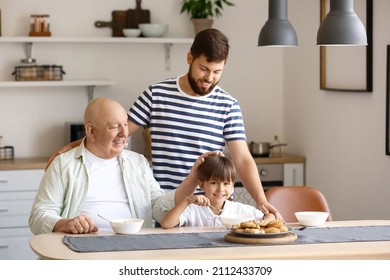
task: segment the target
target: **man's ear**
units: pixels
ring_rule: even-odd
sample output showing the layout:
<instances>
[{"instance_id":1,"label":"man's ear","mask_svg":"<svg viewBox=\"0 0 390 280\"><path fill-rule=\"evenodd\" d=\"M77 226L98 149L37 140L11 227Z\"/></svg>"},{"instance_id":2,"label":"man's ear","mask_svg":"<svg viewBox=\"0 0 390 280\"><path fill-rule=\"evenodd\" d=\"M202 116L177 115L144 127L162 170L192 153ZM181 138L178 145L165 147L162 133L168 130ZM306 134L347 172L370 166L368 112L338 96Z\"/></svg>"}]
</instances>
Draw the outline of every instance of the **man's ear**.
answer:
<instances>
[{"instance_id":1,"label":"man's ear","mask_svg":"<svg viewBox=\"0 0 390 280\"><path fill-rule=\"evenodd\" d=\"M189 53L188 51L187 56L187 63L190 65L193 61L193 57L190 51Z\"/></svg>"},{"instance_id":2,"label":"man's ear","mask_svg":"<svg viewBox=\"0 0 390 280\"><path fill-rule=\"evenodd\" d=\"M88 137L89 138L93 139L95 138L94 131L95 133L94 128L94 127L91 123L87 123L85 126L85 130L86 134Z\"/></svg>"}]
</instances>

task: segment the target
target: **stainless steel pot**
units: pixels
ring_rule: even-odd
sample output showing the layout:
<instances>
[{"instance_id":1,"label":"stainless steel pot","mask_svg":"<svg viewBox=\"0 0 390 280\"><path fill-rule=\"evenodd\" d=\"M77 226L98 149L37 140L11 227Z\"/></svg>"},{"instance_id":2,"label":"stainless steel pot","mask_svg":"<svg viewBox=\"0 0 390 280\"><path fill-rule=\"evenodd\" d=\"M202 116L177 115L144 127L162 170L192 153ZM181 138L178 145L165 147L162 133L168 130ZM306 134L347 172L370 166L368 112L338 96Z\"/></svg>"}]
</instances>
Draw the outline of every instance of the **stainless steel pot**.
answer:
<instances>
[{"instance_id":1,"label":"stainless steel pot","mask_svg":"<svg viewBox=\"0 0 390 280\"><path fill-rule=\"evenodd\" d=\"M271 143L269 142L253 142L253 141L248 144L248 146L249 150L252 156L263 157L267 157L270 155L271 149L274 147L281 146L285 146L288 144L283 144L285 143L271 145Z\"/></svg>"}]
</instances>

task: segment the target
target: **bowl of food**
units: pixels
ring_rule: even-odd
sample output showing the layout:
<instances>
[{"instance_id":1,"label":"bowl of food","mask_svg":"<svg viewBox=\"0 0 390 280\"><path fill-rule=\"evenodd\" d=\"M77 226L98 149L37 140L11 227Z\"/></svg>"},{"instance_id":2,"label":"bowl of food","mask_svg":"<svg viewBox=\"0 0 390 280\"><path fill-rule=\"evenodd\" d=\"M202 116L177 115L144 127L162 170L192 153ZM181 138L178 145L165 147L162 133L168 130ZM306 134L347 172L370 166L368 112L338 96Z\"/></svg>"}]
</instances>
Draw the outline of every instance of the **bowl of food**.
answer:
<instances>
[{"instance_id":1,"label":"bowl of food","mask_svg":"<svg viewBox=\"0 0 390 280\"><path fill-rule=\"evenodd\" d=\"M129 28L131 29L123 29L123 34L127 37L139 37L141 34L141 30L139 29L133 28Z\"/></svg>"},{"instance_id":2,"label":"bowl of food","mask_svg":"<svg viewBox=\"0 0 390 280\"><path fill-rule=\"evenodd\" d=\"M138 25L141 30L141 33L146 37L160 37L164 36L168 29L168 24L152 23L143 23Z\"/></svg>"},{"instance_id":3,"label":"bowl of food","mask_svg":"<svg viewBox=\"0 0 390 280\"><path fill-rule=\"evenodd\" d=\"M222 222L227 229L231 229L233 226L234 225L238 225L242 222L243 222L255 219L254 215L252 214L230 214L228 215L221 215L220 217L222 221Z\"/></svg>"},{"instance_id":4,"label":"bowl of food","mask_svg":"<svg viewBox=\"0 0 390 280\"><path fill-rule=\"evenodd\" d=\"M143 219L133 218L128 218L126 219L116 219L110 220L110 222L111 226L115 233L120 234L133 234L139 232L144 222L144 220Z\"/></svg>"},{"instance_id":5,"label":"bowl of food","mask_svg":"<svg viewBox=\"0 0 390 280\"><path fill-rule=\"evenodd\" d=\"M328 212L314 211L302 211L300 212L295 212L295 215L298 220L299 223L304 226L319 226L324 225L329 215L329 213Z\"/></svg>"}]
</instances>

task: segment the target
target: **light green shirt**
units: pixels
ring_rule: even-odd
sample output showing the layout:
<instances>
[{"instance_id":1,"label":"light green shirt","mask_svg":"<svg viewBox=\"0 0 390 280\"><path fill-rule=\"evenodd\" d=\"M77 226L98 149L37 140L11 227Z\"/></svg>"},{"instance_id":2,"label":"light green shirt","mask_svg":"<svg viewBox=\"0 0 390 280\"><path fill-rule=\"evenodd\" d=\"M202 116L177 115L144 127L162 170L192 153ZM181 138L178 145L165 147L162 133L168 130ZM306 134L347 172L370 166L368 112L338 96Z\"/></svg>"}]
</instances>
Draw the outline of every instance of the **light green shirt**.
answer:
<instances>
[{"instance_id":1,"label":"light green shirt","mask_svg":"<svg viewBox=\"0 0 390 280\"><path fill-rule=\"evenodd\" d=\"M85 148L84 141L81 145L72 149L65 153L58 155L49 166L42 179L29 218L29 225L31 230L34 234L38 234L52 232L55 225L60 219L67 218L73 218L80 215L82 206L86 196L88 188L88 173L83 156ZM153 219L159 222L165 212L169 210L173 205L174 191L165 193L154 178L147 159L142 155L125 149L119 156L120 167L122 172L130 209L134 216L145 220L144 227L152 227L153 223Z\"/></svg>"}]
</instances>

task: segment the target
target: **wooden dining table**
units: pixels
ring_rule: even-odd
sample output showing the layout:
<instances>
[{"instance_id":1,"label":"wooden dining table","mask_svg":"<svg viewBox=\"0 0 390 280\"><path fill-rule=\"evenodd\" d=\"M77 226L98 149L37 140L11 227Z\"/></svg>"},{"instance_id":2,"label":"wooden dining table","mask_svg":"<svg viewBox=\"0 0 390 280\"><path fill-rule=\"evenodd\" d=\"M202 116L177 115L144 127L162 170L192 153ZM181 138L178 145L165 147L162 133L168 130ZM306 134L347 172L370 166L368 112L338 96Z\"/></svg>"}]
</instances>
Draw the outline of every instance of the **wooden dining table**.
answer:
<instances>
[{"instance_id":1,"label":"wooden dining table","mask_svg":"<svg viewBox=\"0 0 390 280\"><path fill-rule=\"evenodd\" d=\"M218 260L254 260L258 259L271 260L307 259L320 260L335 260L339 259L354 260L365 260L369 259L378 260L390 260L390 241L339 242L333 243L299 244L281 244L264 246L255 244L247 246L217 247L190 248L145 250L93 252L86 252L82 253L71 250L63 241L65 235L70 237L70 234L60 233L49 233L31 236L30 245L32 249L40 258L45 259L93 260L97 259L118 260L205 260L213 259ZM224 230L223 228L205 227L182 227L173 229L151 228L144 228L137 234L161 234L168 233L172 234L183 233L215 232ZM390 220L355 220L351 221L334 221L328 222L322 227L339 227L372 226L390 225ZM108 231L104 232L82 235L85 236L108 235L115 233ZM299 227L299 224L287 224L292 228Z\"/></svg>"}]
</instances>

